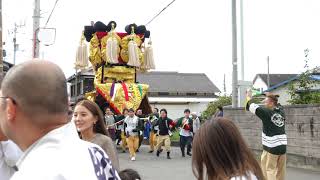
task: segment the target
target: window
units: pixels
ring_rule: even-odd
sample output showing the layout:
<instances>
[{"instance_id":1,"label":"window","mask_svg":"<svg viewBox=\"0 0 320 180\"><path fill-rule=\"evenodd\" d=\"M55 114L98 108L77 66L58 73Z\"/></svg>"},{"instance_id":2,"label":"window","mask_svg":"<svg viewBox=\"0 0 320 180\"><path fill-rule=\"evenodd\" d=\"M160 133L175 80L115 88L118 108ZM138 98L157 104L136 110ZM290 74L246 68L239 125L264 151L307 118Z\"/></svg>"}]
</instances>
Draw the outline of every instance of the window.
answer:
<instances>
[{"instance_id":1,"label":"window","mask_svg":"<svg viewBox=\"0 0 320 180\"><path fill-rule=\"evenodd\" d=\"M186 93L187 96L197 96L197 93Z\"/></svg>"},{"instance_id":2,"label":"window","mask_svg":"<svg viewBox=\"0 0 320 180\"><path fill-rule=\"evenodd\" d=\"M89 78L91 79L86 78L84 81L84 85L83 89L84 93L86 93L94 90L94 84L93 83L94 79Z\"/></svg>"},{"instance_id":3,"label":"window","mask_svg":"<svg viewBox=\"0 0 320 180\"><path fill-rule=\"evenodd\" d=\"M76 96L80 95L81 93L81 82L78 82L77 85L77 91Z\"/></svg>"},{"instance_id":4,"label":"window","mask_svg":"<svg viewBox=\"0 0 320 180\"><path fill-rule=\"evenodd\" d=\"M70 93L71 91L71 97L74 97L75 95L75 86L74 85L71 85L70 89L71 87Z\"/></svg>"},{"instance_id":5,"label":"window","mask_svg":"<svg viewBox=\"0 0 320 180\"><path fill-rule=\"evenodd\" d=\"M158 92L158 95L161 96L165 96L169 95L169 92Z\"/></svg>"}]
</instances>

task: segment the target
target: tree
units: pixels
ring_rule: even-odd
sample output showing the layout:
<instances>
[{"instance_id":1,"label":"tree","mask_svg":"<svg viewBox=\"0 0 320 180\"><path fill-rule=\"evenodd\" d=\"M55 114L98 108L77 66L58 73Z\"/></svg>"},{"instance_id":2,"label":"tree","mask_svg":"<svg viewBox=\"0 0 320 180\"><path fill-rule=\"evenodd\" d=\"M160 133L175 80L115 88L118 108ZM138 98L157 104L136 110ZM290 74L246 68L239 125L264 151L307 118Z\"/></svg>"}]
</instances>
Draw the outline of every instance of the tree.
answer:
<instances>
[{"instance_id":1,"label":"tree","mask_svg":"<svg viewBox=\"0 0 320 180\"><path fill-rule=\"evenodd\" d=\"M209 103L206 110L202 113L202 118L206 120L206 119L210 119L215 112L217 111L218 107L219 106L223 107L224 106L231 105L232 103L232 101L231 96L220 96L216 101L212 102Z\"/></svg>"},{"instance_id":2,"label":"tree","mask_svg":"<svg viewBox=\"0 0 320 180\"><path fill-rule=\"evenodd\" d=\"M305 49L304 51L305 55L305 67L304 65L305 70L306 71L299 75L298 80L293 82L289 85L289 93L291 98L288 102L291 104L316 104L320 103L320 92L313 91L313 89L318 83L319 85L319 81L315 80L312 79L312 75L320 72L316 72L318 68L310 69L308 64L309 58L309 49Z\"/></svg>"}]
</instances>

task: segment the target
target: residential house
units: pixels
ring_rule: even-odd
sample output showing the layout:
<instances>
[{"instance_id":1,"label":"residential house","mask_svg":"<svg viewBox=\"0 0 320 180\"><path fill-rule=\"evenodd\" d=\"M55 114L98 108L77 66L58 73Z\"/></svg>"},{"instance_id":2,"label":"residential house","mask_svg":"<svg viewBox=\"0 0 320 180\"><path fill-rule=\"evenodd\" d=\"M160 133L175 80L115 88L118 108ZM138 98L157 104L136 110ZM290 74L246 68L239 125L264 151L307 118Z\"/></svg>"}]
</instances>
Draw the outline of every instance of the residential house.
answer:
<instances>
[{"instance_id":1,"label":"residential house","mask_svg":"<svg viewBox=\"0 0 320 180\"><path fill-rule=\"evenodd\" d=\"M279 103L283 105L286 105L290 103L288 102L291 98L290 94L289 93L289 88L290 84L296 85L299 78L298 74L297 76L292 77L282 82L270 87L270 88L266 90L266 92L270 92L276 94L280 96L279 99ZM320 91L320 77L320 73L316 73L312 75L311 74L310 79L317 81L318 83L316 83L314 87L311 88L312 91ZM297 93L302 92L302 90L297 90L296 94Z\"/></svg>"},{"instance_id":2,"label":"residential house","mask_svg":"<svg viewBox=\"0 0 320 180\"><path fill-rule=\"evenodd\" d=\"M299 74L269 74L269 82L270 84L268 88L268 74L257 74L254 79L253 82L253 87L261 92L265 91L270 87L272 87L280 83L295 77Z\"/></svg>"}]
</instances>

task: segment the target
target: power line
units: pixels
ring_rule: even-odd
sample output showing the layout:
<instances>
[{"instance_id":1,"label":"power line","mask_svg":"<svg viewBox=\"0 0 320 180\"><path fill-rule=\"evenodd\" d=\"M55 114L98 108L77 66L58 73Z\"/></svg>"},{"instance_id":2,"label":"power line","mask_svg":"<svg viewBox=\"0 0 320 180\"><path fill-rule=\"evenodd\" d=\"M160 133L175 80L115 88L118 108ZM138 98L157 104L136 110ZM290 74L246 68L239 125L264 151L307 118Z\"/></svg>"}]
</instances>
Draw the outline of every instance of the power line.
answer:
<instances>
[{"instance_id":1,"label":"power line","mask_svg":"<svg viewBox=\"0 0 320 180\"><path fill-rule=\"evenodd\" d=\"M149 25L152 21L156 18L167 8L176 0L174 0L172 1L166 6L157 14L147 23L146 24L145 26Z\"/></svg>"},{"instance_id":2,"label":"power line","mask_svg":"<svg viewBox=\"0 0 320 180\"><path fill-rule=\"evenodd\" d=\"M56 1L49 16L46 22L45 27L46 27L54 11L58 1L60 0L56 0Z\"/></svg>"}]
</instances>

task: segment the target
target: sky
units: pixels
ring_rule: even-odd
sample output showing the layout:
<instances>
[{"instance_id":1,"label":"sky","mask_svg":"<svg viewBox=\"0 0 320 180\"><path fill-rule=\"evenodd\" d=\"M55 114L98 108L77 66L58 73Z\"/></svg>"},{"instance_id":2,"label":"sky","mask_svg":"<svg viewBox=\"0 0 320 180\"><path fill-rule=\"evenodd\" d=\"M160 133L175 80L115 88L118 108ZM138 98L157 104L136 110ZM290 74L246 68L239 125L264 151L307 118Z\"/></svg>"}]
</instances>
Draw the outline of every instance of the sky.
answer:
<instances>
[{"instance_id":1,"label":"sky","mask_svg":"<svg viewBox=\"0 0 320 180\"><path fill-rule=\"evenodd\" d=\"M192 73L205 73L219 89L223 91L223 78L225 73L227 92L231 93L232 71L232 53L231 0L177 0L169 7L146 28L151 31L156 67L156 71L174 71ZM245 80L252 81L255 75L259 73L267 73L267 56L270 56L270 73L301 73L304 69L304 49L309 48L309 66L314 67L320 64L320 27L319 23L320 11L320 0L243 0L244 28L244 54ZM40 57L57 63L63 70L68 77L74 73L74 66L76 49L78 45L84 25L89 25L91 21L101 21L107 24L111 19L118 23L117 32L123 32L126 25L132 23L140 25L145 24L156 14L173 0L118 0L114 1L100 0L59 0L47 27L56 28L56 40L54 45L40 47ZM16 60L17 64L32 58L32 28L33 0L3 0L3 33L7 54L6 61L13 62L13 46L12 42L14 23L25 26L18 28L17 39L19 46ZM41 28L45 24L56 0L41 0ZM238 77L240 80L240 32L239 7L238 10Z\"/></svg>"}]
</instances>

